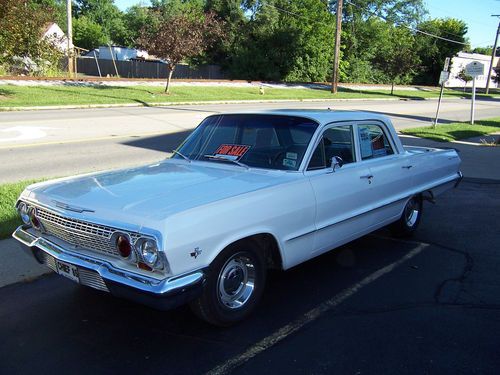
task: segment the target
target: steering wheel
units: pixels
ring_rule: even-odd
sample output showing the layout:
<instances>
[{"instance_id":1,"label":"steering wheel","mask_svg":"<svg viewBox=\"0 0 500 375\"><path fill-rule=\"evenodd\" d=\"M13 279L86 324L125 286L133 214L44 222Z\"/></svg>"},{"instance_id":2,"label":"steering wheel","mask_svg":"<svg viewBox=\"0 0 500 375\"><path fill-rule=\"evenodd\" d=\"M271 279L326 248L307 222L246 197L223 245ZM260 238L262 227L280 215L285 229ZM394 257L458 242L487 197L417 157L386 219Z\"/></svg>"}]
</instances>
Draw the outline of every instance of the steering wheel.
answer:
<instances>
[{"instance_id":1,"label":"steering wheel","mask_svg":"<svg viewBox=\"0 0 500 375\"><path fill-rule=\"evenodd\" d=\"M283 167L283 164L278 162L281 158L282 160L286 153L285 151L280 151L273 157L271 158L270 156L270 165L273 166L279 167Z\"/></svg>"}]
</instances>

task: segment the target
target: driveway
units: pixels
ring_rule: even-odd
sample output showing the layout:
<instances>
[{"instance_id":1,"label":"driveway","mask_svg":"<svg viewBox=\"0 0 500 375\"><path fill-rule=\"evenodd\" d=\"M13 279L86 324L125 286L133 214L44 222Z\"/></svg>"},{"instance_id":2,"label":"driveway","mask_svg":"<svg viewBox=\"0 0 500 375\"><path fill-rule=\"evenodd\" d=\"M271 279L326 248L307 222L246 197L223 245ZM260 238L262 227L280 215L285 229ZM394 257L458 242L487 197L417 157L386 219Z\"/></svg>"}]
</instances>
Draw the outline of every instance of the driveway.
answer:
<instances>
[{"instance_id":1,"label":"driveway","mask_svg":"<svg viewBox=\"0 0 500 375\"><path fill-rule=\"evenodd\" d=\"M255 374L266 373L308 374L347 373L421 374L426 373L496 373L500 365L500 318L500 259L498 255L500 208L500 189L498 181L465 180L459 187L442 195L436 205L426 204L421 227L412 240L393 239L384 229L285 272L275 272L271 274L262 304L251 318L232 328L218 329L199 321L185 307L169 312L160 312L81 287L56 275L47 276L33 282L0 287L0 356L0 373L17 374L67 372L75 374L102 373L166 373L170 374L227 373Z\"/></svg>"}]
</instances>

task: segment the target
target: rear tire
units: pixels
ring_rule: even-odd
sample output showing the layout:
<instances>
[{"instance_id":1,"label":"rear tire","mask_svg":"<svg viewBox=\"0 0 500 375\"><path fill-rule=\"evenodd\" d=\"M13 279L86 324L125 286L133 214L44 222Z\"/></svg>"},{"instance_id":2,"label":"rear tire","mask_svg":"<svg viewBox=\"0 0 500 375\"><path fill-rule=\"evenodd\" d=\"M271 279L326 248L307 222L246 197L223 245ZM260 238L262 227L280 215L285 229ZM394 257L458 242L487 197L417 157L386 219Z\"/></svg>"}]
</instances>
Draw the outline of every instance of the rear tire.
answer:
<instances>
[{"instance_id":1,"label":"rear tire","mask_svg":"<svg viewBox=\"0 0 500 375\"><path fill-rule=\"evenodd\" d=\"M263 294L267 271L264 257L259 247L255 242L248 240L238 242L225 249L210 265L207 275L207 281L202 295L190 303L191 310L200 318L211 324L219 326L229 326L243 320L254 311Z\"/></svg>"},{"instance_id":2,"label":"rear tire","mask_svg":"<svg viewBox=\"0 0 500 375\"><path fill-rule=\"evenodd\" d=\"M423 210L423 201L421 195L415 195L410 198L406 204L401 217L397 221L390 225L390 229L392 233L395 237L411 237L419 226Z\"/></svg>"}]
</instances>

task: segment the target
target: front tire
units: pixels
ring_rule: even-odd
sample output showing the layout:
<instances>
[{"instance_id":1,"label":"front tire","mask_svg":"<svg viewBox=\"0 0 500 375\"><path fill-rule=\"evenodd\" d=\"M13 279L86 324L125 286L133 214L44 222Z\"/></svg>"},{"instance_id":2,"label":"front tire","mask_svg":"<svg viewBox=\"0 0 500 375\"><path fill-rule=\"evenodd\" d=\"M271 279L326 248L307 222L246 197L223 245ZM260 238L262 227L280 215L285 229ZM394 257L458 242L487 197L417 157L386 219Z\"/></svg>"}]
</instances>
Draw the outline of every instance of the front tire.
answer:
<instances>
[{"instance_id":1,"label":"front tire","mask_svg":"<svg viewBox=\"0 0 500 375\"><path fill-rule=\"evenodd\" d=\"M423 201L421 195L415 195L410 198L406 204L402 214L400 218L390 226L391 231L394 236L399 237L411 237L419 226L423 210Z\"/></svg>"},{"instance_id":2,"label":"front tire","mask_svg":"<svg viewBox=\"0 0 500 375\"><path fill-rule=\"evenodd\" d=\"M242 320L253 312L262 296L266 278L266 266L264 258L257 244L249 240L235 243L224 250L210 265L207 275L207 282L202 295L190 304L192 310L200 318L214 325L221 326L229 326Z\"/></svg>"}]
</instances>

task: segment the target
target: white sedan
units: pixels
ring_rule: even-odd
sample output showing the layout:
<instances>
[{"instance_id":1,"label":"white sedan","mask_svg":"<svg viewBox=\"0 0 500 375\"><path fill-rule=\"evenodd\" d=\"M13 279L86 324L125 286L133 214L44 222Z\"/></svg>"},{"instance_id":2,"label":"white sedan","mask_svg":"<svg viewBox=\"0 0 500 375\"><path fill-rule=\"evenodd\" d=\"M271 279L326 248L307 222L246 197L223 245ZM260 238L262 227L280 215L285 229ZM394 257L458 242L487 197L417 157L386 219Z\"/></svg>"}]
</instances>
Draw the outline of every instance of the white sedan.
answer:
<instances>
[{"instance_id":1,"label":"white sedan","mask_svg":"<svg viewBox=\"0 0 500 375\"><path fill-rule=\"evenodd\" d=\"M462 176L459 170L460 160L455 150L403 147L389 119L372 113L322 110L289 111L220 114L207 117L179 147L170 159L144 167L84 175L45 182L29 186L19 197L17 208L24 223L13 235L42 263L78 283L159 308L171 308L188 302L198 316L216 325L229 325L244 318L254 310L263 293L267 269L274 268L285 270L388 224L396 235L410 235L417 229L422 213L423 199L432 200L441 192L458 183Z\"/></svg>"}]
</instances>

